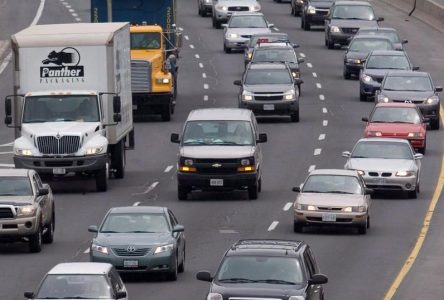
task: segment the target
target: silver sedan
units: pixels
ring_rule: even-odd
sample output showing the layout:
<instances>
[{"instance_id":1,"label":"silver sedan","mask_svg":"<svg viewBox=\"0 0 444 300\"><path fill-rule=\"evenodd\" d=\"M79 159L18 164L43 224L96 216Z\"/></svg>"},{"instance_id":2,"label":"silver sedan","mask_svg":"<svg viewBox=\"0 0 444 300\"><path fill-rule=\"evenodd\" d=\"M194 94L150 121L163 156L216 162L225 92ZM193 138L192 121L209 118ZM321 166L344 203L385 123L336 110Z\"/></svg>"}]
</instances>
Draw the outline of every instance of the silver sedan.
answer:
<instances>
[{"instance_id":1,"label":"silver sedan","mask_svg":"<svg viewBox=\"0 0 444 300\"><path fill-rule=\"evenodd\" d=\"M345 157L348 158L344 168L358 170L365 182L368 188L374 189L376 191L390 191L407 193L409 198L416 198L419 192L420 180L420 174L422 154L416 154L408 141L403 139L363 138L358 141L351 152L346 151L341 154Z\"/></svg>"}]
</instances>

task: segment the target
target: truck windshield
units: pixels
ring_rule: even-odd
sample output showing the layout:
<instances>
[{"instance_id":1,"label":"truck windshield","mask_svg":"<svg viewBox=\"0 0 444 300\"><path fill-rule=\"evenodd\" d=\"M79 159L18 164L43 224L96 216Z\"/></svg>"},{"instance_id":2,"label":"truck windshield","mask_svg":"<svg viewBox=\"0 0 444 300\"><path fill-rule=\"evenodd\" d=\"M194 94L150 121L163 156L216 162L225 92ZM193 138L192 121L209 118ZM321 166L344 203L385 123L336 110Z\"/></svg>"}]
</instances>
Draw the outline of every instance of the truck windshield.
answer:
<instances>
[{"instance_id":1,"label":"truck windshield","mask_svg":"<svg viewBox=\"0 0 444 300\"><path fill-rule=\"evenodd\" d=\"M141 50L150 49L159 49L161 46L161 37L160 33L156 32L138 32L136 33L131 33L131 49L136 49L134 50L143 49Z\"/></svg>"},{"instance_id":2,"label":"truck windshield","mask_svg":"<svg viewBox=\"0 0 444 300\"><path fill-rule=\"evenodd\" d=\"M25 103L23 117L23 123L59 122L75 121L76 122L100 122L97 96L81 95L66 95L48 96L44 96L32 96L26 98Z\"/></svg>"}]
</instances>

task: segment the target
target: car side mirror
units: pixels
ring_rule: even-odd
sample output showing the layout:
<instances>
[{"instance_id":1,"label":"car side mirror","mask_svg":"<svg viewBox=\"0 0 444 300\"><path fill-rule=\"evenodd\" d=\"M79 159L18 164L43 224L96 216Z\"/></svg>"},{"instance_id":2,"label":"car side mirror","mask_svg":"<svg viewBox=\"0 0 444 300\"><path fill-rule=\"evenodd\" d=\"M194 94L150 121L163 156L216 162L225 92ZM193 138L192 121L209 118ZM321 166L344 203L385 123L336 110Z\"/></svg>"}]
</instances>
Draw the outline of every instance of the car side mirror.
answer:
<instances>
[{"instance_id":1,"label":"car side mirror","mask_svg":"<svg viewBox=\"0 0 444 300\"><path fill-rule=\"evenodd\" d=\"M213 279L213 278L210 273L211 272L205 271L201 271L197 273L196 276L197 279L203 281L211 282Z\"/></svg>"},{"instance_id":2,"label":"car side mirror","mask_svg":"<svg viewBox=\"0 0 444 300\"><path fill-rule=\"evenodd\" d=\"M127 296L127 292L125 291L118 291L116 294L116 299L120 299L128 297Z\"/></svg>"},{"instance_id":3,"label":"car side mirror","mask_svg":"<svg viewBox=\"0 0 444 300\"><path fill-rule=\"evenodd\" d=\"M324 284L328 283L328 277L322 274L314 274L310 280L309 279L309 284L312 285Z\"/></svg>"},{"instance_id":4,"label":"car side mirror","mask_svg":"<svg viewBox=\"0 0 444 300\"><path fill-rule=\"evenodd\" d=\"M293 192L300 193L301 192L301 188L299 187L293 187L292 190Z\"/></svg>"},{"instance_id":5,"label":"car side mirror","mask_svg":"<svg viewBox=\"0 0 444 300\"><path fill-rule=\"evenodd\" d=\"M220 27L224 28L228 28L228 24L225 23L220 25L222 26Z\"/></svg>"},{"instance_id":6,"label":"car side mirror","mask_svg":"<svg viewBox=\"0 0 444 300\"><path fill-rule=\"evenodd\" d=\"M403 47L401 46L403 45L396 44L398 45L394 46L394 50L399 51L404 51Z\"/></svg>"},{"instance_id":7,"label":"car side mirror","mask_svg":"<svg viewBox=\"0 0 444 300\"><path fill-rule=\"evenodd\" d=\"M343 153L342 151L342 156L348 158L351 156L351 152L349 151L344 151Z\"/></svg>"},{"instance_id":8,"label":"car side mirror","mask_svg":"<svg viewBox=\"0 0 444 300\"><path fill-rule=\"evenodd\" d=\"M369 121L368 117L362 117L362 121L364 122L368 122Z\"/></svg>"},{"instance_id":9,"label":"car side mirror","mask_svg":"<svg viewBox=\"0 0 444 300\"><path fill-rule=\"evenodd\" d=\"M291 45L293 46L294 50L295 49L300 47L300 45L295 43Z\"/></svg>"},{"instance_id":10,"label":"car side mirror","mask_svg":"<svg viewBox=\"0 0 444 300\"><path fill-rule=\"evenodd\" d=\"M365 190L365 194L368 195L372 195L374 192L374 190L369 188L366 188Z\"/></svg>"},{"instance_id":11,"label":"car side mirror","mask_svg":"<svg viewBox=\"0 0 444 300\"><path fill-rule=\"evenodd\" d=\"M383 17L378 17L377 20L377 22L381 22L385 20L384 19Z\"/></svg>"},{"instance_id":12,"label":"car side mirror","mask_svg":"<svg viewBox=\"0 0 444 300\"><path fill-rule=\"evenodd\" d=\"M258 139L257 138L257 143L266 143L268 141L267 134L263 133L260 133Z\"/></svg>"},{"instance_id":13,"label":"car side mirror","mask_svg":"<svg viewBox=\"0 0 444 300\"><path fill-rule=\"evenodd\" d=\"M414 158L415 160L419 160L423 158L423 154L419 153L415 153L417 154L414 154Z\"/></svg>"},{"instance_id":14,"label":"car side mirror","mask_svg":"<svg viewBox=\"0 0 444 300\"><path fill-rule=\"evenodd\" d=\"M443 87L439 86L438 86L436 87L435 88L435 92L442 92L443 91Z\"/></svg>"},{"instance_id":15,"label":"car side mirror","mask_svg":"<svg viewBox=\"0 0 444 300\"><path fill-rule=\"evenodd\" d=\"M117 96L117 95L113 97L113 109L114 113L120 113L121 111L121 100L120 96Z\"/></svg>"},{"instance_id":16,"label":"car side mirror","mask_svg":"<svg viewBox=\"0 0 444 300\"><path fill-rule=\"evenodd\" d=\"M47 188L40 188L38 191L38 196L42 196L50 194L49 193L49 189Z\"/></svg>"},{"instance_id":17,"label":"car side mirror","mask_svg":"<svg viewBox=\"0 0 444 300\"><path fill-rule=\"evenodd\" d=\"M241 80L235 80L233 83L233 84L238 86L242 86L242 84Z\"/></svg>"},{"instance_id":18,"label":"car side mirror","mask_svg":"<svg viewBox=\"0 0 444 300\"><path fill-rule=\"evenodd\" d=\"M185 229L183 225L178 224L176 225L175 225L172 231L173 233L178 232L184 232Z\"/></svg>"},{"instance_id":19,"label":"car side mirror","mask_svg":"<svg viewBox=\"0 0 444 300\"><path fill-rule=\"evenodd\" d=\"M304 81L303 80L299 78L295 78L294 81L295 85L300 85L304 83Z\"/></svg>"},{"instance_id":20,"label":"car side mirror","mask_svg":"<svg viewBox=\"0 0 444 300\"><path fill-rule=\"evenodd\" d=\"M413 66L415 67L412 67L412 68L413 71L417 71L421 68L417 66Z\"/></svg>"},{"instance_id":21,"label":"car side mirror","mask_svg":"<svg viewBox=\"0 0 444 300\"><path fill-rule=\"evenodd\" d=\"M179 134L176 133L172 133L170 139L171 142L174 143L180 143Z\"/></svg>"},{"instance_id":22,"label":"car side mirror","mask_svg":"<svg viewBox=\"0 0 444 300\"><path fill-rule=\"evenodd\" d=\"M268 26L268 28L274 28L275 26L275 24L271 23L269 23Z\"/></svg>"},{"instance_id":23,"label":"car side mirror","mask_svg":"<svg viewBox=\"0 0 444 300\"><path fill-rule=\"evenodd\" d=\"M88 228L88 232L97 233L98 231L98 227L95 225L90 225Z\"/></svg>"},{"instance_id":24,"label":"car side mirror","mask_svg":"<svg viewBox=\"0 0 444 300\"><path fill-rule=\"evenodd\" d=\"M299 58L297 59L298 63L304 63L305 61L305 59L303 58Z\"/></svg>"},{"instance_id":25,"label":"car side mirror","mask_svg":"<svg viewBox=\"0 0 444 300\"><path fill-rule=\"evenodd\" d=\"M120 113L114 113L113 117L113 121L116 123L121 122L121 120L122 118Z\"/></svg>"},{"instance_id":26,"label":"car side mirror","mask_svg":"<svg viewBox=\"0 0 444 300\"><path fill-rule=\"evenodd\" d=\"M5 100L5 112L6 116L8 116L12 115L12 99L8 97Z\"/></svg>"},{"instance_id":27,"label":"car side mirror","mask_svg":"<svg viewBox=\"0 0 444 300\"><path fill-rule=\"evenodd\" d=\"M34 294L33 292L24 292L24 297L27 299L33 299L35 295Z\"/></svg>"}]
</instances>

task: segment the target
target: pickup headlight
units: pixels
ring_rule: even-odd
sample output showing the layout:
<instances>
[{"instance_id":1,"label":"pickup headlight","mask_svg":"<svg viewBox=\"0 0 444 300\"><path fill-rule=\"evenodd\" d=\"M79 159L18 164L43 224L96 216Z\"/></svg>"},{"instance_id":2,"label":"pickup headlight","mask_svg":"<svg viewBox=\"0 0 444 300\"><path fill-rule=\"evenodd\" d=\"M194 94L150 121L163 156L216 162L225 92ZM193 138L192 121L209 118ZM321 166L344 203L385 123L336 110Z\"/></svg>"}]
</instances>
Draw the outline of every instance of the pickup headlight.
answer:
<instances>
[{"instance_id":1,"label":"pickup headlight","mask_svg":"<svg viewBox=\"0 0 444 300\"><path fill-rule=\"evenodd\" d=\"M168 78L159 78L155 81L159 84L166 84L170 83L170 79Z\"/></svg>"},{"instance_id":2,"label":"pickup headlight","mask_svg":"<svg viewBox=\"0 0 444 300\"><path fill-rule=\"evenodd\" d=\"M91 246L91 250L94 252L97 252L108 255L109 251L108 253L108 248L103 246L98 245L93 243Z\"/></svg>"},{"instance_id":3,"label":"pickup headlight","mask_svg":"<svg viewBox=\"0 0 444 300\"><path fill-rule=\"evenodd\" d=\"M29 149L15 149L14 151L16 155L25 156L32 156L32 151Z\"/></svg>"},{"instance_id":4,"label":"pickup headlight","mask_svg":"<svg viewBox=\"0 0 444 300\"><path fill-rule=\"evenodd\" d=\"M368 131L367 135L370 137L381 137L382 135L382 133L377 131Z\"/></svg>"},{"instance_id":5,"label":"pickup headlight","mask_svg":"<svg viewBox=\"0 0 444 300\"><path fill-rule=\"evenodd\" d=\"M307 9L307 13L310 14L316 14L316 8L310 5ZM332 27L333 29L333 26Z\"/></svg>"},{"instance_id":6,"label":"pickup headlight","mask_svg":"<svg viewBox=\"0 0 444 300\"><path fill-rule=\"evenodd\" d=\"M163 253L168 251L172 251L174 249L174 245L172 244L168 244L166 245L158 246L154 252L154 254L158 254Z\"/></svg>"},{"instance_id":7,"label":"pickup headlight","mask_svg":"<svg viewBox=\"0 0 444 300\"><path fill-rule=\"evenodd\" d=\"M34 205L27 205L25 206L18 206L17 209L17 216L30 216L34 215L37 209L36 208Z\"/></svg>"},{"instance_id":8,"label":"pickup headlight","mask_svg":"<svg viewBox=\"0 0 444 300\"><path fill-rule=\"evenodd\" d=\"M184 161L184 165L187 166L192 166L194 163L192 159L185 159Z\"/></svg>"},{"instance_id":9,"label":"pickup headlight","mask_svg":"<svg viewBox=\"0 0 444 300\"><path fill-rule=\"evenodd\" d=\"M217 293L209 293L207 297L207 300L223 300L223 296L221 294Z\"/></svg>"},{"instance_id":10,"label":"pickup headlight","mask_svg":"<svg viewBox=\"0 0 444 300\"><path fill-rule=\"evenodd\" d=\"M248 60L251 60L252 56L252 52L248 52L247 56Z\"/></svg>"},{"instance_id":11,"label":"pickup headlight","mask_svg":"<svg viewBox=\"0 0 444 300\"><path fill-rule=\"evenodd\" d=\"M95 155L101 153L103 149L103 147L89 147L91 148L87 148L86 153L86 155Z\"/></svg>"},{"instance_id":12,"label":"pickup headlight","mask_svg":"<svg viewBox=\"0 0 444 300\"><path fill-rule=\"evenodd\" d=\"M251 101L253 100L253 96L250 92L246 91L243 91L242 96L242 100L247 101Z\"/></svg>"},{"instance_id":13,"label":"pickup headlight","mask_svg":"<svg viewBox=\"0 0 444 300\"><path fill-rule=\"evenodd\" d=\"M340 28L337 26L331 26L330 28L330 32L335 33L339 33L340 32Z\"/></svg>"},{"instance_id":14,"label":"pickup headlight","mask_svg":"<svg viewBox=\"0 0 444 300\"><path fill-rule=\"evenodd\" d=\"M409 134L408 132L408 137L422 137L420 138L424 137L423 133L421 132L410 132Z\"/></svg>"},{"instance_id":15,"label":"pickup headlight","mask_svg":"<svg viewBox=\"0 0 444 300\"><path fill-rule=\"evenodd\" d=\"M438 96L435 95L430 97L426 100L426 104L435 104L439 102L439 100Z\"/></svg>"},{"instance_id":16,"label":"pickup headlight","mask_svg":"<svg viewBox=\"0 0 444 300\"><path fill-rule=\"evenodd\" d=\"M230 38L237 38L240 36L238 34L234 33L229 33L228 36Z\"/></svg>"},{"instance_id":17,"label":"pickup headlight","mask_svg":"<svg viewBox=\"0 0 444 300\"><path fill-rule=\"evenodd\" d=\"M362 80L367 83L372 81L372 77L368 75L364 74L361 76L361 78Z\"/></svg>"},{"instance_id":18,"label":"pickup headlight","mask_svg":"<svg viewBox=\"0 0 444 300\"><path fill-rule=\"evenodd\" d=\"M294 90L290 90L284 93L284 99L287 100L292 101L290 100L295 100L295 92Z\"/></svg>"},{"instance_id":19,"label":"pickup headlight","mask_svg":"<svg viewBox=\"0 0 444 300\"><path fill-rule=\"evenodd\" d=\"M396 171L396 176L399 177L407 177L414 176L415 174L415 172L411 171L398 171L397 173Z\"/></svg>"},{"instance_id":20,"label":"pickup headlight","mask_svg":"<svg viewBox=\"0 0 444 300\"><path fill-rule=\"evenodd\" d=\"M219 5L215 7L217 10L227 11L228 9L228 7L226 6Z\"/></svg>"}]
</instances>

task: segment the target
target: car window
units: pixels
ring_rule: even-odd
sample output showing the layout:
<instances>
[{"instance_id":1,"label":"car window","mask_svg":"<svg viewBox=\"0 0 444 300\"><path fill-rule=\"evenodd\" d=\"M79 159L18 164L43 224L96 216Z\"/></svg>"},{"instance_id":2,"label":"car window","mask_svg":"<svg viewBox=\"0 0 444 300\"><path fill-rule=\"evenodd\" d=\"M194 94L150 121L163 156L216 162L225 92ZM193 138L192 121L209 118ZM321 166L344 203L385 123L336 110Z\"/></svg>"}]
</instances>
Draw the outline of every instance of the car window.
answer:
<instances>
[{"instance_id":1,"label":"car window","mask_svg":"<svg viewBox=\"0 0 444 300\"><path fill-rule=\"evenodd\" d=\"M168 212L170 220L171 223L173 227L178 224L178 222L176 218L173 213L169 210Z\"/></svg>"},{"instance_id":2,"label":"car window","mask_svg":"<svg viewBox=\"0 0 444 300\"><path fill-rule=\"evenodd\" d=\"M303 186L302 192L319 193L327 193L350 194L363 194L362 188L357 177L352 176L332 175L321 175L315 174L309 176Z\"/></svg>"},{"instance_id":3,"label":"car window","mask_svg":"<svg viewBox=\"0 0 444 300\"><path fill-rule=\"evenodd\" d=\"M293 49L288 49L285 48L281 49L264 49L254 51L254 53L252 59L253 62L283 62L296 63L297 61L296 55Z\"/></svg>"},{"instance_id":4,"label":"car window","mask_svg":"<svg viewBox=\"0 0 444 300\"><path fill-rule=\"evenodd\" d=\"M253 85L276 84L287 84L287 85L292 83L292 78L290 74L286 69L280 70L267 70L251 69L247 72L244 83L246 85Z\"/></svg>"},{"instance_id":5,"label":"car window","mask_svg":"<svg viewBox=\"0 0 444 300\"><path fill-rule=\"evenodd\" d=\"M410 65L408 60L406 56L394 55L371 55L368 59L366 64L366 68L369 69L397 69L406 70L410 69Z\"/></svg>"},{"instance_id":6,"label":"car window","mask_svg":"<svg viewBox=\"0 0 444 300\"><path fill-rule=\"evenodd\" d=\"M308 254L308 259L309 259L313 267L314 274L318 273L319 272L319 268L318 267L312 251L311 248L307 247L306 250L307 256Z\"/></svg>"},{"instance_id":7,"label":"car window","mask_svg":"<svg viewBox=\"0 0 444 300\"><path fill-rule=\"evenodd\" d=\"M114 295L119 291L121 291L123 288L123 283L120 278L120 277L115 270L114 272L110 272L109 277L111 285L113 289Z\"/></svg>"},{"instance_id":8,"label":"car window","mask_svg":"<svg viewBox=\"0 0 444 300\"><path fill-rule=\"evenodd\" d=\"M33 192L30 180L26 175L26 177L12 176L7 176L5 177L0 177L0 196L32 196Z\"/></svg>"},{"instance_id":9,"label":"car window","mask_svg":"<svg viewBox=\"0 0 444 300\"><path fill-rule=\"evenodd\" d=\"M339 5L334 8L334 10L332 16L333 19L346 19L367 20L375 20L375 16L372 7L364 5Z\"/></svg>"},{"instance_id":10,"label":"car window","mask_svg":"<svg viewBox=\"0 0 444 300\"><path fill-rule=\"evenodd\" d=\"M399 142L379 141L363 141L357 143L352 152L351 158L371 158L394 159L402 159L413 160L413 154L411 148L408 144Z\"/></svg>"},{"instance_id":11,"label":"car window","mask_svg":"<svg viewBox=\"0 0 444 300\"><path fill-rule=\"evenodd\" d=\"M353 39L349 47L349 51L356 52L370 52L374 50L393 50L394 48L391 42L387 40L383 39L380 40L376 39L364 39L358 38L360 39Z\"/></svg>"},{"instance_id":12,"label":"car window","mask_svg":"<svg viewBox=\"0 0 444 300\"><path fill-rule=\"evenodd\" d=\"M376 107L373 112L371 116L370 122L398 123L402 123L421 124L421 118L416 109L412 107Z\"/></svg>"},{"instance_id":13,"label":"car window","mask_svg":"<svg viewBox=\"0 0 444 300\"><path fill-rule=\"evenodd\" d=\"M169 232L170 230L167 220L164 214L136 213L127 214L123 213L112 213L108 214L101 227L99 232L106 233L158 233Z\"/></svg>"},{"instance_id":14,"label":"car window","mask_svg":"<svg viewBox=\"0 0 444 300\"><path fill-rule=\"evenodd\" d=\"M308 253L305 251L303 255L305 264L307 267L309 274L308 274L310 278L315 274L314 266L310 260Z\"/></svg>"},{"instance_id":15,"label":"car window","mask_svg":"<svg viewBox=\"0 0 444 300\"><path fill-rule=\"evenodd\" d=\"M254 138L250 122L246 121L222 121L189 121L186 125L183 136L183 145L227 145L235 146L254 145Z\"/></svg>"},{"instance_id":16,"label":"car window","mask_svg":"<svg viewBox=\"0 0 444 300\"><path fill-rule=\"evenodd\" d=\"M422 76L415 77L413 76L387 76L386 80L385 78L383 89L385 90L404 91L431 91L433 90L431 81L428 77Z\"/></svg>"},{"instance_id":17,"label":"car window","mask_svg":"<svg viewBox=\"0 0 444 300\"><path fill-rule=\"evenodd\" d=\"M37 185L37 187L40 188L38 189L43 188L43 184L39 175L37 174L38 173L34 174L35 181Z\"/></svg>"},{"instance_id":18,"label":"car window","mask_svg":"<svg viewBox=\"0 0 444 300\"><path fill-rule=\"evenodd\" d=\"M243 15L245 16L232 16L230 19L228 28L268 28L267 24L265 20L262 16L247 16Z\"/></svg>"}]
</instances>

